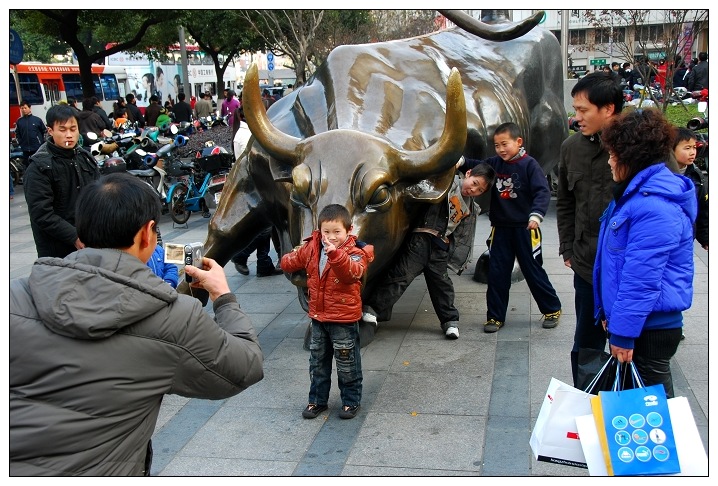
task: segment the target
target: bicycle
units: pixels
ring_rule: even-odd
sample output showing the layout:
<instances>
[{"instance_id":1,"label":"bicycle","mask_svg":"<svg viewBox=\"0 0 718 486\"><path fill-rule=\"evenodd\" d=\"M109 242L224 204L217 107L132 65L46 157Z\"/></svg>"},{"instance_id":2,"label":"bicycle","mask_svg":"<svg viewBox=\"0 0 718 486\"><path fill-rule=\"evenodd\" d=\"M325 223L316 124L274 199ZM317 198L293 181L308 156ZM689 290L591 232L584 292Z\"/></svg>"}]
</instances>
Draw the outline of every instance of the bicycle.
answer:
<instances>
[{"instance_id":1,"label":"bicycle","mask_svg":"<svg viewBox=\"0 0 718 486\"><path fill-rule=\"evenodd\" d=\"M214 207L218 204L222 189L233 161L233 157L224 148L210 144L202 153L198 152L198 158L192 162L183 164L182 169L190 172L186 180L175 183L169 189L166 200L172 220L179 224L185 224L193 212L202 211L203 217L210 218L209 207Z\"/></svg>"}]
</instances>

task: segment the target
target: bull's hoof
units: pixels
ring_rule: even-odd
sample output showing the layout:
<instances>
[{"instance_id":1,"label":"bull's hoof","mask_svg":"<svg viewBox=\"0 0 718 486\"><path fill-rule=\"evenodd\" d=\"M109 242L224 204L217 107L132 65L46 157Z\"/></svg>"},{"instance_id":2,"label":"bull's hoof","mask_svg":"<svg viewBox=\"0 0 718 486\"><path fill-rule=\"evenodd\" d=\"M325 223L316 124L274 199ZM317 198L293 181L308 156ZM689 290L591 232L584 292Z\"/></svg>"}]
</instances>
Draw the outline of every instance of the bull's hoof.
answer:
<instances>
[{"instance_id":1,"label":"bull's hoof","mask_svg":"<svg viewBox=\"0 0 718 486\"><path fill-rule=\"evenodd\" d=\"M189 287L189 285L186 281L182 280L176 289L178 293L192 296L196 298L201 302L203 306L206 306L209 300L209 295L207 291L203 289Z\"/></svg>"},{"instance_id":2,"label":"bull's hoof","mask_svg":"<svg viewBox=\"0 0 718 486\"><path fill-rule=\"evenodd\" d=\"M364 347L373 341L375 332L376 330L376 326L366 322L359 320L359 335L360 343L361 347ZM303 349L307 351L311 350L310 349L311 331L311 322L309 322L306 328L305 332Z\"/></svg>"}]
</instances>

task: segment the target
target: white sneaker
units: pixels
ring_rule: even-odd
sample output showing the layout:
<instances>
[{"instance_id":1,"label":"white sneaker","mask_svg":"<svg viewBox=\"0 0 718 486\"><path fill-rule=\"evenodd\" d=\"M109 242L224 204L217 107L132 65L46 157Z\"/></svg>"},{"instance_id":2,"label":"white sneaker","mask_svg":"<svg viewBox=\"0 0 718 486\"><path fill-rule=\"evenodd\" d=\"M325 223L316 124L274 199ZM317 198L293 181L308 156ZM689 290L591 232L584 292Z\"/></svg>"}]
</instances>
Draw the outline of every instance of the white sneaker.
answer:
<instances>
[{"instance_id":1,"label":"white sneaker","mask_svg":"<svg viewBox=\"0 0 718 486\"><path fill-rule=\"evenodd\" d=\"M368 312L363 312L362 315L362 320L365 322L373 324L376 326L378 324L377 317L374 315Z\"/></svg>"},{"instance_id":2,"label":"white sneaker","mask_svg":"<svg viewBox=\"0 0 718 486\"><path fill-rule=\"evenodd\" d=\"M458 339L459 337L459 331L458 327L452 326L451 326L446 329L445 334L447 338L452 339Z\"/></svg>"}]
</instances>

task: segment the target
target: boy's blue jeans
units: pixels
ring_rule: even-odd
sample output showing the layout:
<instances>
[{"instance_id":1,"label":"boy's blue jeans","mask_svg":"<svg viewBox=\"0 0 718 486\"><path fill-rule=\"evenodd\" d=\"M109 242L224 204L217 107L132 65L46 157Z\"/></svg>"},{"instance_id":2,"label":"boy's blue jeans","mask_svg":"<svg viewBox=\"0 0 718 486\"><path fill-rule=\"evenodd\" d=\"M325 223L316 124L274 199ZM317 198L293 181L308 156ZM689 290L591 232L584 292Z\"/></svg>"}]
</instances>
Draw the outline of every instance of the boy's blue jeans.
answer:
<instances>
[{"instance_id":1,"label":"boy's blue jeans","mask_svg":"<svg viewBox=\"0 0 718 486\"><path fill-rule=\"evenodd\" d=\"M331 385L332 357L336 361L338 384L343 405L353 407L361 404L362 386L363 377L362 373L358 321L350 324L342 323L320 322L312 319L311 328L310 353L310 378L311 382L308 403L320 405L327 405Z\"/></svg>"}]
</instances>

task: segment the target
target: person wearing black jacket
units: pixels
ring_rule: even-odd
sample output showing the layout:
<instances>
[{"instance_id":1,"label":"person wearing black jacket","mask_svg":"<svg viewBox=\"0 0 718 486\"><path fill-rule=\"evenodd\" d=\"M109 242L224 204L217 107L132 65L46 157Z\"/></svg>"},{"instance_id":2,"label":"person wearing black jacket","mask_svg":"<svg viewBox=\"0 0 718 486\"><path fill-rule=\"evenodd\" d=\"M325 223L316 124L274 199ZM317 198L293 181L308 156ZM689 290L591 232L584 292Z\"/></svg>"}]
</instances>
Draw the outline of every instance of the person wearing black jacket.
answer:
<instances>
[{"instance_id":1,"label":"person wearing black jacket","mask_svg":"<svg viewBox=\"0 0 718 486\"><path fill-rule=\"evenodd\" d=\"M174 115L174 120L177 122L190 122L192 118L192 109L190 105L185 101L186 96L184 92L180 92L177 96L178 100L172 107L172 112Z\"/></svg>"},{"instance_id":2,"label":"person wearing black jacket","mask_svg":"<svg viewBox=\"0 0 718 486\"><path fill-rule=\"evenodd\" d=\"M93 106L92 110L99 115L105 124L105 128L109 130L113 130L113 123L108 116L104 109L103 109L99 100L97 97L93 96L92 98Z\"/></svg>"},{"instance_id":3,"label":"person wearing black jacket","mask_svg":"<svg viewBox=\"0 0 718 486\"><path fill-rule=\"evenodd\" d=\"M136 105L136 100L134 94L128 93L125 98L127 103L128 115L131 122L137 122L140 129L145 126L145 119L140 109Z\"/></svg>"},{"instance_id":4,"label":"person wearing black jacket","mask_svg":"<svg viewBox=\"0 0 718 486\"><path fill-rule=\"evenodd\" d=\"M161 114L162 108L159 104L159 99L157 95L151 95L149 99L150 103L146 108L145 113L145 121L148 126L156 126L156 123L159 116Z\"/></svg>"},{"instance_id":5,"label":"person wearing black jacket","mask_svg":"<svg viewBox=\"0 0 718 486\"><path fill-rule=\"evenodd\" d=\"M46 119L48 128L48 139L31 158L31 163L26 172L24 181L26 201L38 257L54 257L63 258L74 251L85 247L76 234L75 217L76 202L83 187L100 178L98 167L92 155L78 145L80 134L78 122L73 108L68 105L55 105L48 110Z\"/></svg>"},{"instance_id":6,"label":"person wearing black jacket","mask_svg":"<svg viewBox=\"0 0 718 486\"><path fill-rule=\"evenodd\" d=\"M27 101L20 102L20 109L22 116L16 121L15 134L17 139L23 152L23 162L26 168L29 164L30 158L38 149L44 141L46 130L45 124L39 117L32 115L31 106Z\"/></svg>"}]
</instances>

